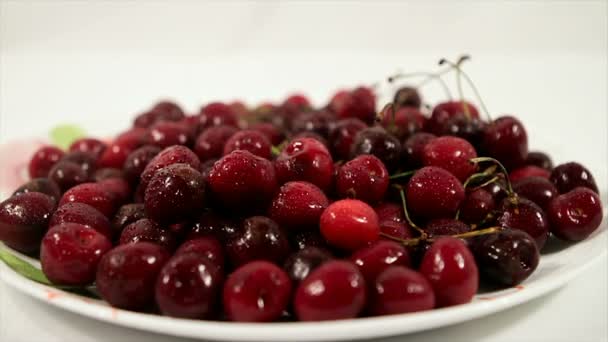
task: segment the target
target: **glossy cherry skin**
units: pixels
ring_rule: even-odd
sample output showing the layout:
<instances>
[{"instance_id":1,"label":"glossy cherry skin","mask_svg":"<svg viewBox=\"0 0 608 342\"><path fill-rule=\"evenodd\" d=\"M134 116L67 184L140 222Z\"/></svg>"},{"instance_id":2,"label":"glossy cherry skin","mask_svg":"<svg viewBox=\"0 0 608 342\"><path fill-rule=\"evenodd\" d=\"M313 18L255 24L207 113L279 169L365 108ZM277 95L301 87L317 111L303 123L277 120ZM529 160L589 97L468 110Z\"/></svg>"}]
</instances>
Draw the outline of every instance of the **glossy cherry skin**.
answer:
<instances>
[{"instance_id":1,"label":"glossy cherry skin","mask_svg":"<svg viewBox=\"0 0 608 342\"><path fill-rule=\"evenodd\" d=\"M121 168L124 164L127 158L132 151L134 151L135 147L130 147L121 145L115 142L108 145L108 146L100 156L97 160L97 168Z\"/></svg>"},{"instance_id":2,"label":"glossy cherry skin","mask_svg":"<svg viewBox=\"0 0 608 342\"><path fill-rule=\"evenodd\" d=\"M400 244L393 241L383 240L379 240L368 246L362 248L356 251L350 256L350 260L357 266L367 282L371 285L379 274L390 266L410 266L410 259L407 250Z\"/></svg>"},{"instance_id":3,"label":"glossy cherry skin","mask_svg":"<svg viewBox=\"0 0 608 342\"><path fill-rule=\"evenodd\" d=\"M223 275L209 260L196 253L182 253L174 256L163 266L156 280L155 291L155 300L162 314L168 316L195 319L203 319L212 317L216 309L217 299L223 280Z\"/></svg>"},{"instance_id":4,"label":"glossy cherry skin","mask_svg":"<svg viewBox=\"0 0 608 342\"><path fill-rule=\"evenodd\" d=\"M114 232L111 224L107 217L96 209L86 204L73 202L75 203L67 203L58 208L53 214L49 222L49 227L51 227L66 223L73 223L86 226L97 231L111 240Z\"/></svg>"},{"instance_id":5,"label":"glossy cherry skin","mask_svg":"<svg viewBox=\"0 0 608 342\"><path fill-rule=\"evenodd\" d=\"M421 274L415 271L402 266L389 266L374 279L371 286L369 305L369 310L372 315L385 315L398 314L428 310L435 308L435 297L432 286L426 278Z\"/></svg>"},{"instance_id":6,"label":"glossy cherry skin","mask_svg":"<svg viewBox=\"0 0 608 342\"><path fill-rule=\"evenodd\" d=\"M441 129L442 135L447 135L456 136L466 140L472 144L476 149L480 147L487 124L485 121L477 118L468 118L463 114L449 118L445 121Z\"/></svg>"},{"instance_id":7,"label":"glossy cherry skin","mask_svg":"<svg viewBox=\"0 0 608 342\"><path fill-rule=\"evenodd\" d=\"M130 182L135 183L139 182L139 178L150 161L159 154L161 150L161 148L157 146L147 145L139 148L130 153L124 163L123 168L126 177Z\"/></svg>"},{"instance_id":8,"label":"glossy cherry skin","mask_svg":"<svg viewBox=\"0 0 608 342\"><path fill-rule=\"evenodd\" d=\"M491 193L481 187L480 189L476 189L468 193L462 202L460 208L460 214L459 219L468 224L479 224L485 220L494 209L496 205L494 198Z\"/></svg>"},{"instance_id":9,"label":"glossy cherry skin","mask_svg":"<svg viewBox=\"0 0 608 342\"><path fill-rule=\"evenodd\" d=\"M61 191L59 187L56 183L51 180L47 178L34 178L29 181L16 189L12 196L16 196L22 194L32 192L37 192L42 193L49 196L57 202L61 197Z\"/></svg>"},{"instance_id":10,"label":"glossy cherry skin","mask_svg":"<svg viewBox=\"0 0 608 342\"><path fill-rule=\"evenodd\" d=\"M81 138L76 140L69 146L68 151L71 152L81 152L90 153L97 157L98 157L102 154L106 147L106 143L98 139L92 138Z\"/></svg>"},{"instance_id":11,"label":"glossy cherry skin","mask_svg":"<svg viewBox=\"0 0 608 342\"><path fill-rule=\"evenodd\" d=\"M145 191L146 187L157 171L167 166L180 163L189 165L191 167L196 170L200 170L201 166L199 158L187 147L179 145L175 145L164 149L153 158L146 166L141 174L140 180L141 190Z\"/></svg>"},{"instance_id":12,"label":"glossy cherry skin","mask_svg":"<svg viewBox=\"0 0 608 342\"><path fill-rule=\"evenodd\" d=\"M98 181L97 183L107 190L106 191L110 193L114 200L116 206L129 202L132 197L133 193L132 187L126 179L114 177Z\"/></svg>"},{"instance_id":13,"label":"glossy cherry skin","mask_svg":"<svg viewBox=\"0 0 608 342\"><path fill-rule=\"evenodd\" d=\"M154 110L161 113L161 119L167 121L179 121L184 119L185 115L183 109L179 105L172 101L167 100L163 100L154 105L152 108Z\"/></svg>"},{"instance_id":14,"label":"glossy cherry skin","mask_svg":"<svg viewBox=\"0 0 608 342\"><path fill-rule=\"evenodd\" d=\"M389 171L393 171L398 167L401 156L401 145L398 139L387 132L382 127L376 126L374 127L367 128L358 132L351 147L351 158L364 154L370 154L375 156L381 160Z\"/></svg>"},{"instance_id":15,"label":"glossy cherry skin","mask_svg":"<svg viewBox=\"0 0 608 342\"><path fill-rule=\"evenodd\" d=\"M97 289L102 298L115 307L130 310L143 310L153 303L155 282L161 269L170 256L166 249L159 245L147 242L142 242L118 246L106 253L99 262L96 275L96 283Z\"/></svg>"},{"instance_id":16,"label":"glossy cherry skin","mask_svg":"<svg viewBox=\"0 0 608 342\"><path fill-rule=\"evenodd\" d=\"M443 134L444 126L450 118L463 116L472 119L479 118L479 114L477 108L469 102L465 101L448 101L439 104L434 107L430 117L426 124L425 129L428 132L438 135ZM465 105L468 110L469 117L465 113Z\"/></svg>"},{"instance_id":17,"label":"glossy cherry skin","mask_svg":"<svg viewBox=\"0 0 608 342\"><path fill-rule=\"evenodd\" d=\"M389 220L380 221L379 226L382 234L401 239L408 239L416 237L417 235L413 229L408 223L404 222L397 222Z\"/></svg>"},{"instance_id":18,"label":"glossy cherry skin","mask_svg":"<svg viewBox=\"0 0 608 342\"><path fill-rule=\"evenodd\" d=\"M429 236L433 237L445 235L453 235L465 233L471 230L471 227L461 221L454 219L441 218L439 219L434 219L428 222L424 228L424 231L428 233Z\"/></svg>"},{"instance_id":19,"label":"glossy cherry skin","mask_svg":"<svg viewBox=\"0 0 608 342\"><path fill-rule=\"evenodd\" d=\"M503 165L509 169L514 169L524 164L528 153L528 140L526 130L519 120L511 116L503 116L495 120L487 126L483 139L482 148L488 156L492 157L500 161Z\"/></svg>"},{"instance_id":20,"label":"glossy cherry skin","mask_svg":"<svg viewBox=\"0 0 608 342\"><path fill-rule=\"evenodd\" d=\"M213 126L206 129L200 134L196 140L194 147L194 151L201 161L203 161L221 157L224 153L224 147L229 138L239 131L236 127L225 125Z\"/></svg>"},{"instance_id":21,"label":"glossy cherry skin","mask_svg":"<svg viewBox=\"0 0 608 342\"><path fill-rule=\"evenodd\" d=\"M350 151L356 135L358 132L366 128L367 126L364 122L356 118L348 118L337 121L330 131L328 138L332 153L336 160L346 160L350 158Z\"/></svg>"},{"instance_id":22,"label":"glossy cherry skin","mask_svg":"<svg viewBox=\"0 0 608 342\"><path fill-rule=\"evenodd\" d=\"M552 183L548 179L540 177L529 177L513 182L513 190L520 196L528 199L540 206L543 210L547 209L549 203L558 195L558 191Z\"/></svg>"},{"instance_id":23,"label":"glossy cherry skin","mask_svg":"<svg viewBox=\"0 0 608 342\"><path fill-rule=\"evenodd\" d=\"M577 187L586 187L599 194L598 188L592 174L585 167L578 163L574 162L568 162L570 163L561 164L555 167L552 171L549 179L556 187L560 194L566 193Z\"/></svg>"},{"instance_id":24,"label":"glossy cherry skin","mask_svg":"<svg viewBox=\"0 0 608 342\"><path fill-rule=\"evenodd\" d=\"M372 155L361 155L349 161L339 168L336 183L336 189L340 198L356 198L368 203L374 204L380 202L384 197L389 185L389 175L388 171L382 162L376 157Z\"/></svg>"},{"instance_id":25,"label":"glossy cherry skin","mask_svg":"<svg viewBox=\"0 0 608 342\"><path fill-rule=\"evenodd\" d=\"M88 176L84 170L77 164L73 162L67 161L58 161L50 170L48 174L48 178L56 184L58 185L63 193L76 185L86 182L88 178Z\"/></svg>"},{"instance_id":26,"label":"glossy cherry skin","mask_svg":"<svg viewBox=\"0 0 608 342\"><path fill-rule=\"evenodd\" d=\"M294 249L300 250L309 247L316 247L326 249L329 247L326 241L323 237L318 230L313 230L311 231L302 231L295 234L291 236L291 242Z\"/></svg>"},{"instance_id":27,"label":"glossy cherry skin","mask_svg":"<svg viewBox=\"0 0 608 342\"><path fill-rule=\"evenodd\" d=\"M46 230L50 218L55 208L55 201L50 197L44 194L36 192L31 192L11 197L0 203L0 240L10 247L20 252L27 253L31 253L37 251L40 246L40 242Z\"/></svg>"},{"instance_id":28,"label":"glossy cherry skin","mask_svg":"<svg viewBox=\"0 0 608 342\"><path fill-rule=\"evenodd\" d=\"M393 100L394 105L398 108L406 107L419 108L422 103L422 99L420 94L416 88L407 86L403 86L396 91Z\"/></svg>"},{"instance_id":29,"label":"glossy cherry skin","mask_svg":"<svg viewBox=\"0 0 608 342\"><path fill-rule=\"evenodd\" d=\"M434 134L424 132L420 132L414 134L405 140L403 144L403 161L407 169L413 169L421 167L423 164L423 159L424 149L427 144L431 141L437 138Z\"/></svg>"},{"instance_id":30,"label":"glossy cherry skin","mask_svg":"<svg viewBox=\"0 0 608 342\"><path fill-rule=\"evenodd\" d=\"M253 154L266 159L271 159L271 144L267 137L259 131L251 130L242 130L232 135L225 143L223 151L223 155L226 155L235 150L245 150L250 152Z\"/></svg>"},{"instance_id":31,"label":"glossy cherry skin","mask_svg":"<svg viewBox=\"0 0 608 342\"><path fill-rule=\"evenodd\" d=\"M216 267L219 271L223 271L225 268L225 253L222 244L217 238L210 236L206 236L188 240L181 244L175 252L175 255L191 253L196 253L200 255L204 258L209 261L210 265Z\"/></svg>"},{"instance_id":32,"label":"glossy cherry skin","mask_svg":"<svg viewBox=\"0 0 608 342\"><path fill-rule=\"evenodd\" d=\"M74 202L87 204L96 209L107 217L113 217L116 207L116 203L111 193L107 191L99 183L84 183L75 186L64 193L59 203L59 207L65 204Z\"/></svg>"},{"instance_id":33,"label":"glossy cherry skin","mask_svg":"<svg viewBox=\"0 0 608 342\"><path fill-rule=\"evenodd\" d=\"M165 248L169 251L173 251L176 246L176 240L172 233L169 230L162 227L157 223L149 219L144 218L127 225L121 232L119 240L119 244L124 244L146 242L155 243Z\"/></svg>"},{"instance_id":34,"label":"glossy cherry skin","mask_svg":"<svg viewBox=\"0 0 608 342\"><path fill-rule=\"evenodd\" d=\"M477 166L470 162L470 160L477 157L477 153L472 145L464 139L451 136L442 136L428 142L423 149L422 161L425 166L434 166L443 168L451 173L463 183L469 176L475 172Z\"/></svg>"},{"instance_id":35,"label":"glossy cherry skin","mask_svg":"<svg viewBox=\"0 0 608 342\"><path fill-rule=\"evenodd\" d=\"M223 304L226 315L229 320L243 322L266 322L273 321L279 318L288 305L292 289L291 281L286 273L276 265L266 261L253 261L238 268L226 280L223 291Z\"/></svg>"},{"instance_id":36,"label":"glossy cherry skin","mask_svg":"<svg viewBox=\"0 0 608 342\"><path fill-rule=\"evenodd\" d=\"M310 138L298 138L291 141L278 156L275 162L275 166L277 177L280 183L285 183L289 181L307 181L317 186L325 191L329 189L333 180L333 160L327 148L320 141Z\"/></svg>"},{"instance_id":37,"label":"glossy cherry skin","mask_svg":"<svg viewBox=\"0 0 608 342\"><path fill-rule=\"evenodd\" d=\"M331 260L318 267L301 282L296 291L294 301L294 308L297 318L301 321L317 321L356 318L364 307L366 300L366 285L363 277L355 265L346 261Z\"/></svg>"},{"instance_id":38,"label":"glossy cherry skin","mask_svg":"<svg viewBox=\"0 0 608 342\"><path fill-rule=\"evenodd\" d=\"M209 174L208 181L209 186L215 196L225 207L243 212L250 212L267 207L278 189L277 177L272 163L268 160L254 155L247 151L240 150L236 150L225 156L215 163Z\"/></svg>"},{"instance_id":39,"label":"glossy cherry skin","mask_svg":"<svg viewBox=\"0 0 608 342\"><path fill-rule=\"evenodd\" d=\"M215 213L210 211L206 211L201 214L195 222L192 227L186 238L188 240L199 238L199 237L212 236L217 238L224 243L233 239L237 232L241 230L239 224L233 220L226 217L222 217Z\"/></svg>"},{"instance_id":40,"label":"glossy cherry skin","mask_svg":"<svg viewBox=\"0 0 608 342\"><path fill-rule=\"evenodd\" d=\"M412 215L425 219L453 217L465 197L464 188L458 179L446 170L438 167L429 166L418 170L411 178L407 185L406 194L408 209Z\"/></svg>"},{"instance_id":41,"label":"glossy cherry skin","mask_svg":"<svg viewBox=\"0 0 608 342\"><path fill-rule=\"evenodd\" d=\"M266 260L274 262L283 262L289 253L289 242L285 233L274 221L266 217L260 216L255 216L244 220L240 231L236 233L233 239L227 243L226 250L230 261L233 266L239 266L254 260Z\"/></svg>"},{"instance_id":42,"label":"glossy cherry skin","mask_svg":"<svg viewBox=\"0 0 608 342\"><path fill-rule=\"evenodd\" d=\"M549 179L550 173L548 170L535 166L524 166L514 170L509 174L509 178L511 182L515 182L521 180L532 177L538 177L542 178Z\"/></svg>"},{"instance_id":43,"label":"glossy cherry skin","mask_svg":"<svg viewBox=\"0 0 608 342\"><path fill-rule=\"evenodd\" d=\"M410 107L404 107L396 110L393 116L393 108L389 106L382 111L380 115L382 116L380 123L386 130L399 139L402 140L422 130L424 126L426 119L419 109Z\"/></svg>"},{"instance_id":44,"label":"glossy cherry skin","mask_svg":"<svg viewBox=\"0 0 608 342\"><path fill-rule=\"evenodd\" d=\"M327 138L334 125L335 119L333 113L325 110L318 110L314 111L306 112L300 114L292 121L291 128L292 133L297 134L297 133L308 132L316 133L322 137Z\"/></svg>"},{"instance_id":45,"label":"glossy cherry skin","mask_svg":"<svg viewBox=\"0 0 608 342\"><path fill-rule=\"evenodd\" d=\"M102 256L112 248L112 244L108 238L102 234L88 226L74 223L63 223L50 228L43 239L41 245L40 258L42 270L48 279L55 284L84 286L94 282L97 266Z\"/></svg>"},{"instance_id":46,"label":"glossy cherry skin","mask_svg":"<svg viewBox=\"0 0 608 342\"><path fill-rule=\"evenodd\" d=\"M462 304L469 302L477 292L479 280L479 272L473 256L469 250L463 242L456 238L444 236L436 239L425 253L420 266L420 272L428 279L432 286L436 297L436 305L439 307L444 307Z\"/></svg>"},{"instance_id":47,"label":"glossy cherry skin","mask_svg":"<svg viewBox=\"0 0 608 342\"><path fill-rule=\"evenodd\" d=\"M551 159L546 153L537 151L532 151L528 153L528 156L525 163L527 165L531 165L546 169L547 170L551 171L553 168L553 163Z\"/></svg>"},{"instance_id":48,"label":"glossy cherry skin","mask_svg":"<svg viewBox=\"0 0 608 342\"><path fill-rule=\"evenodd\" d=\"M128 225L134 222L146 217L144 205L143 203L132 203L124 205L119 208L114 216L112 223L113 230L115 236L119 236L123 229Z\"/></svg>"},{"instance_id":49,"label":"glossy cherry skin","mask_svg":"<svg viewBox=\"0 0 608 342\"><path fill-rule=\"evenodd\" d=\"M269 216L280 225L291 230L299 230L304 229L312 230L318 227L320 217L322 213L329 204L329 202L323 191L316 186L307 182L296 181L286 183L282 186L270 205L269 212Z\"/></svg>"},{"instance_id":50,"label":"glossy cherry skin","mask_svg":"<svg viewBox=\"0 0 608 342\"><path fill-rule=\"evenodd\" d=\"M161 148L165 148L174 145L192 145L192 138L190 129L186 126L180 123L172 122L160 122L151 127L144 138L146 144L157 146Z\"/></svg>"},{"instance_id":51,"label":"glossy cherry skin","mask_svg":"<svg viewBox=\"0 0 608 342\"><path fill-rule=\"evenodd\" d=\"M334 258L331 253L324 249L310 246L312 247L306 247L290 255L285 262L283 268L286 272L294 284L298 284L308 276L311 272L322 264Z\"/></svg>"},{"instance_id":52,"label":"glossy cherry skin","mask_svg":"<svg viewBox=\"0 0 608 342\"><path fill-rule=\"evenodd\" d=\"M405 218L402 206L391 202L384 202L374 207L374 209L378 216L379 222L388 221L393 221L399 223L405 222Z\"/></svg>"},{"instance_id":53,"label":"glossy cherry skin","mask_svg":"<svg viewBox=\"0 0 608 342\"><path fill-rule=\"evenodd\" d=\"M558 196L550 202L547 213L551 223L551 232L560 239L570 241L580 241L586 238L598 228L601 223L603 214L601 201L598 194L589 189L584 187L578 187L568 192Z\"/></svg>"},{"instance_id":54,"label":"glossy cherry skin","mask_svg":"<svg viewBox=\"0 0 608 342\"><path fill-rule=\"evenodd\" d=\"M341 119L354 117L359 119L368 124L372 124L375 119L375 113L376 99L372 89L365 87L359 87L347 92L339 92L332 98L328 107L333 112Z\"/></svg>"},{"instance_id":55,"label":"glossy cherry skin","mask_svg":"<svg viewBox=\"0 0 608 342\"><path fill-rule=\"evenodd\" d=\"M238 118L234 110L229 106L223 103L218 102L210 103L201 109L199 116L199 131L212 126L229 125L229 126L238 127Z\"/></svg>"},{"instance_id":56,"label":"glossy cherry skin","mask_svg":"<svg viewBox=\"0 0 608 342\"><path fill-rule=\"evenodd\" d=\"M515 199L507 198L503 200L499 209L500 214L497 218L497 221L500 226L507 228L523 230L536 240L539 251L544 246L549 234L549 221L543 210L535 203L525 198L520 197Z\"/></svg>"},{"instance_id":57,"label":"glossy cherry skin","mask_svg":"<svg viewBox=\"0 0 608 342\"><path fill-rule=\"evenodd\" d=\"M470 244L482 277L496 284L504 286L514 286L519 284L529 277L537 267L539 262L540 256L537 246L533 238L522 230L506 229L497 233L485 235L474 238Z\"/></svg>"},{"instance_id":58,"label":"glossy cherry skin","mask_svg":"<svg viewBox=\"0 0 608 342\"><path fill-rule=\"evenodd\" d=\"M56 147L52 146L44 146L37 150L32 157L28 165L28 170L30 178L38 178L47 176L51 168L63 157L65 153L60 149Z\"/></svg>"},{"instance_id":59,"label":"glossy cherry skin","mask_svg":"<svg viewBox=\"0 0 608 342\"><path fill-rule=\"evenodd\" d=\"M276 126L270 123L260 122L249 126L249 129L258 131L265 135L268 139L272 145L278 146L285 138L285 134Z\"/></svg>"},{"instance_id":60,"label":"glossy cherry skin","mask_svg":"<svg viewBox=\"0 0 608 342\"><path fill-rule=\"evenodd\" d=\"M195 215L203 208L205 192L205 183L201 173L186 164L173 164L162 169L158 170L150 181L146 189L144 202L147 216L158 222L165 223L176 223Z\"/></svg>"},{"instance_id":61,"label":"glossy cherry skin","mask_svg":"<svg viewBox=\"0 0 608 342\"><path fill-rule=\"evenodd\" d=\"M379 235L379 224L377 214L370 206L359 200L346 199L337 201L329 205L322 214L320 220L320 231L329 244L333 246L352 251L362 247L369 243L377 240Z\"/></svg>"}]
</instances>

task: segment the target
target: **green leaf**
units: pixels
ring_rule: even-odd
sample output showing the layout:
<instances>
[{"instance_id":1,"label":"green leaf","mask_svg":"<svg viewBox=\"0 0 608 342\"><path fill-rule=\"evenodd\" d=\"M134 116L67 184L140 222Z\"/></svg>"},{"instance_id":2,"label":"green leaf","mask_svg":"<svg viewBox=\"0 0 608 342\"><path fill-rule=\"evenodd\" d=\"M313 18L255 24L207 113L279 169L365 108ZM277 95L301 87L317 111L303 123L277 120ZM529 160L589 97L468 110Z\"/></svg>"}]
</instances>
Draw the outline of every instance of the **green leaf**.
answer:
<instances>
[{"instance_id":1,"label":"green leaf","mask_svg":"<svg viewBox=\"0 0 608 342\"><path fill-rule=\"evenodd\" d=\"M63 149L67 149L75 140L85 136L85 131L80 127L76 125L68 124L64 124L54 127L49 133L50 138L53 143L57 146Z\"/></svg>"},{"instance_id":2,"label":"green leaf","mask_svg":"<svg viewBox=\"0 0 608 342\"><path fill-rule=\"evenodd\" d=\"M16 272L25 277L36 282L47 285L53 285L47 278L41 270L35 267L26 261L11 253L4 248L0 248L0 259Z\"/></svg>"}]
</instances>

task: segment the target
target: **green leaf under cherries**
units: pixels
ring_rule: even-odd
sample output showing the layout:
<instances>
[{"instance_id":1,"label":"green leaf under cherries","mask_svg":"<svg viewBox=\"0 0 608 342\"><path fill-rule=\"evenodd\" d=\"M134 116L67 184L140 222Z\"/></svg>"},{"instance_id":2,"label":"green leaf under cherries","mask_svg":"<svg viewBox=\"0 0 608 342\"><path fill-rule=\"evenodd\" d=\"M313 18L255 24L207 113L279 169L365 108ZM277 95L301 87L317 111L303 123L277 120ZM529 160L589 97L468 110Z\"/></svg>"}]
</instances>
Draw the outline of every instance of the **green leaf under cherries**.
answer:
<instances>
[{"instance_id":1,"label":"green leaf under cherries","mask_svg":"<svg viewBox=\"0 0 608 342\"><path fill-rule=\"evenodd\" d=\"M53 144L63 149L66 149L77 139L84 137L86 133L82 128L76 125L70 124L65 124L54 127L49 133L50 138Z\"/></svg>"}]
</instances>

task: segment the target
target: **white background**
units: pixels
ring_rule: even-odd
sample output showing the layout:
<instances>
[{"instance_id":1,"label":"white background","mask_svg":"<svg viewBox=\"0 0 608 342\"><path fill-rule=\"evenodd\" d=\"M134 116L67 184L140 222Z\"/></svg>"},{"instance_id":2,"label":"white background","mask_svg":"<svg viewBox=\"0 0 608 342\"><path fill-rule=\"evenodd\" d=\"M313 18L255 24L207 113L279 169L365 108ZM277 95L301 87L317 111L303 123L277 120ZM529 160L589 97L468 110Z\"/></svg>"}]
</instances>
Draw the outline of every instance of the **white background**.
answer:
<instances>
[{"instance_id":1,"label":"white background","mask_svg":"<svg viewBox=\"0 0 608 342\"><path fill-rule=\"evenodd\" d=\"M531 148L549 151L558 163L576 159L591 168L601 188L607 190L608 118L607 86L608 8L607 1L487 1L299 2L244 1L210 2L180 1L0 1L0 142L45 134L55 123L76 122L94 134L106 135L128 126L132 117L161 97L175 98L189 111L195 112L201 104L218 99L242 99L252 104L267 100L279 100L293 90L302 90L318 104L324 103L336 88L380 81L395 71L434 70L439 57L455 58L462 52L470 53L474 60L466 66L495 117L508 112L521 118L529 132ZM406 337L397 337L389 341L514 341L606 341L608 334L607 263L605 258L562 290L503 313L456 326ZM111 326L53 309L0 285L0 341L163 341L167 338ZM437 89L430 86L423 91L431 104L441 98Z\"/></svg>"}]
</instances>

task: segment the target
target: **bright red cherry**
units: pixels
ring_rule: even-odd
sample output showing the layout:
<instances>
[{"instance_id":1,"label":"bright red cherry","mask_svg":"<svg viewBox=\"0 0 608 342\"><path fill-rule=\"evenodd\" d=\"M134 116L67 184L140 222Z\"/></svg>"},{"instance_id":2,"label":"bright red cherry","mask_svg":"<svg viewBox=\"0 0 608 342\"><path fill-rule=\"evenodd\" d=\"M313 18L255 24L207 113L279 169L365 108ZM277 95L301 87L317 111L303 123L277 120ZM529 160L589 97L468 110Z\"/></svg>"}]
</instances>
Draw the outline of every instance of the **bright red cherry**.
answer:
<instances>
[{"instance_id":1,"label":"bright red cherry","mask_svg":"<svg viewBox=\"0 0 608 342\"><path fill-rule=\"evenodd\" d=\"M212 236L206 236L188 240L181 244L175 252L175 255L181 254L194 253L198 254L209 261L210 265L215 267L222 272L225 268L225 253L221 242L216 238Z\"/></svg>"},{"instance_id":2,"label":"bright red cherry","mask_svg":"<svg viewBox=\"0 0 608 342\"><path fill-rule=\"evenodd\" d=\"M388 171L380 159L372 155L360 155L344 164L339 170L336 181L336 188L338 195L342 198L356 198L368 203L377 203L383 199L389 186L389 176Z\"/></svg>"},{"instance_id":3,"label":"bright red cherry","mask_svg":"<svg viewBox=\"0 0 608 342\"><path fill-rule=\"evenodd\" d=\"M359 119L368 124L372 124L374 122L375 118L376 97L372 89L365 87L359 87L347 92L338 92L331 100L328 107L333 112L341 119L353 117Z\"/></svg>"},{"instance_id":4,"label":"bright red cherry","mask_svg":"<svg viewBox=\"0 0 608 342\"><path fill-rule=\"evenodd\" d=\"M246 150L257 156L268 159L271 159L271 144L267 137L261 132L254 130L242 130L232 135L225 143L223 151L223 155L226 155L235 150Z\"/></svg>"},{"instance_id":5,"label":"bright red cherry","mask_svg":"<svg viewBox=\"0 0 608 342\"><path fill-rule=\"evenodd\" d=\"M450 136L442 136L428 142L425 146L423 152L422 158L424 166L433 166L440 167L450 172L463 183L470 175L474 173L477 166L469 161L473 158L477 158L477 154L473 146L467 141L461 138Z\"/></svg>"},{"instance_id":6,"label":"bright red cherry","mask_svg":"<svg viewBox=\"0 0 608 342\"><path fill-rule=\"evenodd\" d=\"M407 250L400 244L393 241L383 240L379 240L368 246L361 248L351 255L350 260L358 266L362 274L368 283L371 285L379 274L390 266L397 265L409 267L410 265L410 259Z\"/></svg>"},{"instance_id":7,"label":"bright red cherry","mask_svg":"<svg viewBox=\"0 0 608 342\"><path fill-rule=\"evenodd\" d=\"M280 183L285 183L289 181L307 181L317 186L323 190L328 190L332 184L333 178L333 161L329 152L325 146L317 140L309 138L299 138L291 141L278 156L275 162L275 166L277 177Z\"/></svg>"},{"instance_id":8,"label":"bright red cherry","mask_svg":"<svg viewBox=\"0 0 608 342\"><path fill-rule=\"evenodd\" d=\"M199 158L187 147L179 145L175 145L164 149L153 158L147 165L141 175L140 185L143 192L150 181L156 173L159 170L170 165L181 163L186 164L196 170L201 170L201 164Z\"/></svg>"},{"instance_id":9,"label":"bright red cherry","mask_svg":"<svg viewBox=\"0 0 608 342\"><path fill-rule=\"evenodd\" d=\"M469 302L477 292L479 280L479 272L473 256L464 243L459 239L445 236L437 238L426 252L422 260L420 267L420 272L428 279L432 286L436 297L436 306L443 307L457 305Z\"/></svg>"},{"instance_id":10,"label":"bright red cherry","mask_svg":"<svg viewBox=\"0 0 608 342\"><path fill-rule=\"evenodd\" d=\"M35 178L46 177L53 166L63 157L65 153L60 149L56 147L52 146L44 146L37 150L32 157L29 163L28 168L30 178Z\"/></svg>"},{"instance_id":11,"label":"bright red cherry","mask_svg":"<svg viewBox=\"0 0 608 342\"><path fill-rule=\"evenodd\" d=\"M407 185L406 194L408 209L414 216L427 219L453 217L458 209L465 196L464 189L459 180L449 172L440 167L427 166L417 171L412 177Z\"/></svg>"},{"instance_id":12,"label":"bright red cherry","mask_svg":"<svg viewBox=\"0 0 608 342\"><path fill-rule=\"evenodd\" d=\"M514 170L509 174L509 178L511 182L515 182L521 180L532 177L538 177L542 178L549 179L550 173L548 170L535 166L524 166Z\"/></svg>"},{"instance_id":13,"label":"bright red cherry","mask_svg":"<svg viewBox=\"0 0 608 342\"><path fill-rule=\"evenodd\" d=\"M323 236L331 245L348 250L355 250L377 240L379 235L379 224L377 214L370 206L359 200L346 199L334 202L327 207L321 216L320 223L320 229Z\"/></svg>"},{"instance_id":14,"label":"bright red cherry","mask_svg":"<svg viewBox=\"0 0 608 342\"><path fill-rule=\"evenodd\" d=\"M102 154L106 147L106 143L98 139L92 138L81 138L76 140L69 146L68 151L71 152L81 152L90 153L97 157L98 157Z\"/></svg>"},{"instance_id":15,"label":"bright red cherry","mask_svg":"<svg viewBox=\"0 0 608 342\"><path fill-rule=\"evenodd\" d=\"M550 202L547 213L551 223L551 232L560 239L571 241L580 241L586 238L598 228L602 219L602 205L599 196L593 190L583 187L578 187L568 192L558 196Z\"/></svg>"},{"instance_id":16,"label":"bright red cherry","mask_svg":"<svg viewBox=\"0 0 608 342\"><path fill-rule=\"evenodd\" d=\"M111 240L114 232L111 224L107 217L96 209L89 205L82 203L73 202L64 204L54 212L49 222L49 227L51 227L66 223L74 223L86 226L95 230Z\"/></svg>"},{"instance_id":17,"label":"bright red cherry","mask_svg":"<svg viewBox=\"0 0 608 342\"><path fill-rule=\"evenodd\" d=\"M113 196L103 186L98 183L84 183L75 186L64 193L59 203L59 207L67 203L75 202L87 204L96 209L107 217L112 217L117 207Z\"/></svg>"},{"instance_id":18,"label":"bright red cherry","mask_svg":"<svg viewBox=\"0 0 608 342\"><path fill-rule=\"evenodd\" d=\"M374 279L371 286L371 297L368 305L372 315L386 315L397 314L429 310L435 308L435 297L432 286L429 282L422 274L402 266L389 266Z\"/></svg>"},{"instance_id":19,"label":"bright red cherry","mask_svg":"<svg viewBox=\"0 0 608 342\"><path fill-rule=\"evenodd\" d=\"M327 197L317 186L307 182L296 181L286 183L282 186L272 202L269 211L269 216L282 226L291 229L299 230L300 229L307 229L312 230L318 227L321 214L329 204Z\"/></svg>"}]
</instances>

